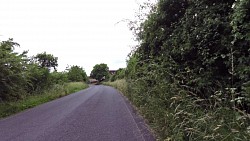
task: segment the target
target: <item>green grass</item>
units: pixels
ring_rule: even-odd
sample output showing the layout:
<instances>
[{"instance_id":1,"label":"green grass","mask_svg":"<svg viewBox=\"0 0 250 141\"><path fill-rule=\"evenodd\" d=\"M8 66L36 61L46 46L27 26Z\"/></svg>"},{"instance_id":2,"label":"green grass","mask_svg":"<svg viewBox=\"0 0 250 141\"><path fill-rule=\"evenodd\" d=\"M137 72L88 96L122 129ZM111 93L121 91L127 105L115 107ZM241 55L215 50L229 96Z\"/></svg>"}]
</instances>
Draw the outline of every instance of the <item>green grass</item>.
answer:
<instances>
[{"instance_id":1,"label":"green grass","mask_svg":"<svg viewBox=\"0 0 250 141\"><path fill-rule=\"evenodd\" d=\"M104 86L105 85L111 86L117 89L122 93L125 95L128 94L128 90L127 83L125 79L120 79L122 80L117 80L113 82L103 82Z\"/></svg>"},{"instance_id":2,"label":"green grass","mask_svg":"<svg viewBox=\"0 0 250 141\"><path fill-rule=\"evenodd\" d=\"M244 141L250 139L250 115L240 111L231 109L222 105L218 105L213 108L205 109L197 103L202 102L203 99L199 99L195 98L189 96L186 91L178 88L173 85L169 85L165 83L159 83L151 87L146 87L144 84L146 83L134 83L130 84L124 80L119 80L112 82L106 82L102 84L107 85L114 87L123 93L137 108L142 116L146 119L156 135L158 140L175 141L189 140L191 141L202 140L206 141L215 140L240 140ZM249 86L247 91L249 94Z\"/></svg>"},{"instance_id":3,"label":"green grass","mask_svg":"<svg viewBox=\"0 0 250 141\"><path fill-rule=\"evenodd\" d=\"M43 92L44 93L32 95L26 97L25 99L13 102L6 102L0 103L0 118L6 117L14 114L19 112L36 106L50 101L67 95L78 91L84 89L88 87L88 85L84 83L80 82L73 82L63 85L56 85L52 88Z\"/></svg>"},{"instance_id":4,"label":"green grass","mask_svg":"<svg viewBox=\"0 0 250 141\"><path fill-rule=\"evenodd\" d=\"M87 88L89 86L85 83L79 82L72 82L67 84L66 83L65 89L67 94L68 92L68 94L76 92L83 89Z\"/></svg>"}]
</instances>

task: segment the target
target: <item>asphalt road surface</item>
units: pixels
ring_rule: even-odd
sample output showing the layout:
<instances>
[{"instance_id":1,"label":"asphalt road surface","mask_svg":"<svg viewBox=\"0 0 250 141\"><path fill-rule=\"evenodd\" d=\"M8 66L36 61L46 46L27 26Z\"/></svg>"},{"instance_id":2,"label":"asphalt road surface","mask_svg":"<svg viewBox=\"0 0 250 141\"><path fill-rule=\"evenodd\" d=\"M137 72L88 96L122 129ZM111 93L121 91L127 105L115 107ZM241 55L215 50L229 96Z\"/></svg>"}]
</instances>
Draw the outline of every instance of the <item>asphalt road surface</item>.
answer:
<instances>
[{"instance_id":1,"label":"asphalt road surface","mask_svg":"<svg viewBox=\"0 0 250 141\"><path fill-rule=\"evenodd\" d=\"M137 115L135 111L123 96L116 90L110 87L100 85L98 86L92 86L84 90L61 98L41 105L10 117L0 120L0 141L148 141L155 140L151 133L149 132L148 128L141 117Z\"/></svg>"}]
</instances>

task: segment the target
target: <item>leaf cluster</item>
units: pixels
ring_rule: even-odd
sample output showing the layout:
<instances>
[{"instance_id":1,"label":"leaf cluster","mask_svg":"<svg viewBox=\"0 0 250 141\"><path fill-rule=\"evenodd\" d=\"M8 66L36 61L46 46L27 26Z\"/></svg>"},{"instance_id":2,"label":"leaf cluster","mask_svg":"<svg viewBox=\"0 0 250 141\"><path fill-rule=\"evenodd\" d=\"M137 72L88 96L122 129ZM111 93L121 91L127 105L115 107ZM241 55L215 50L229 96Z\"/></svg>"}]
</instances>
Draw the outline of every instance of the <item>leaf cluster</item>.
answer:
<instances>
[{"instance_id":1,"label":"leaf cluster","mask_svg":"<svg viewBox=\"0 0 250 141\"><path fill-rule=\"evenodd\" d=\"M126 76L128 84L129 97L141 110L149 120L163 139L172 140L249 140L250 119L248 115L250 111L249 91L250 71L249 61L250 57L249 24L249 0L233 1L235 0L159 0L157 4L152 8L157 9L148 15L144 22L140 24L140 28L135 28L139 45L133 52L128 61L126 71Z\"/></svg>"}]
</instances>

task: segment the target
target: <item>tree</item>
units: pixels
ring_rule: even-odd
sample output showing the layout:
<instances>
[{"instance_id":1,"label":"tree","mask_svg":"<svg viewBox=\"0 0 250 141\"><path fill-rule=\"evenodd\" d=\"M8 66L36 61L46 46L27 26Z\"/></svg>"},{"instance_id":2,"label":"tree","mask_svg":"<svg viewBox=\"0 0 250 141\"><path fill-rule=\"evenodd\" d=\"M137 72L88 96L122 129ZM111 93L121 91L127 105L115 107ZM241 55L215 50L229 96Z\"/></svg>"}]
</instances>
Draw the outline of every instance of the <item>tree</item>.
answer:
<instances>
[{"instance_id":1,"label":"tree","mask_svg":"<svg viewBox=\"0 0 250 141\"><path fill-rule=\"evenodd\" d=\"M48 54L45 52L38 54L35 56L35 58L39 65L43 68L48 68L50 70L51 68L55 68L53 69L56 70L56 68L58 65L57 60L58 62L58 58L53 56L52 54Z\"/></svg>"},{"instance_id":2,"label":"tree","mask_svg":"<svg viewBox=\"0 0 250 141\"><path fill-rule=\"evenodd\" d=\"M26 65L26 53L28 52L21 53L23 54L18 54L14 52L14 48L19 45L12 40L14 39L10 39L6 41L2 41L0 44L0 101L3 100L13 100L20 99L24 93L26 83L28 82L25 71Z\"/></svg>"},{"instance_id":3,"label":"tree","mask_svg":"<svg viewBox=\"0 0 250 141\"><path fill-rule=\"evenodd\" d=\"M60 72L55 71L51 73L51 81L53 81L53 84L63 84L69 81L68 78L68 72L65 71L61 72Z\"/></svg>"},{"instance_id":4,"label":"tree","mask_svg":"<svg viewBox=\"0 0 250 141\"><path fill-rule=\"evenodd\" d=\"M115 72L116 73L112 75L110 79L111 83L112 82L116 80L123 79L125 76L125 69L124 68L120 68Z\"/></svg>"},{"instance_id":5,"label":"tree","mask_svg":"<svg viewBox=\"0 0 250 141\"><path fill-rule=\"evenodd\" d=\"M78 66L73 66L69 69L68 76L69 81L74 82L87 81L87 76L85 71L82 67Z\"/></svg>"},{"instance_id":6,"label":"tree","mask_svg":"<svg viewBox=\"0 0 250 141\"><path fill-rule=\"evenodd\" d=\"M32 62L28 63L27 72L29 79L30 82L28 86L28 92L31 93L35 91L41 91L45 89L46 88L50 87L52 83L51 79L51 75L48 68L43 68L36 63Z\"/></svg>"},{"instance_id":7,"label":"tree","mask_svg":"<svg viewBox=\"0 0 250 141\"><path fill-rule=\"evenodd\" d=\"M109 78L109 66L108 68L107 64L101 63L102 64L97 64L94 66L92 71L91 72L90 76L93 78L99 80L97 81L108 80Z\"/></svg>"},{"instance_id":8,"label":"tree","mask_svg":"<svg viewBox=\"0 0 250 141\"><path fill-rule=\"evenodd\" d=\"M30 83L29 82L28 88L28 92L32 93L34 91L41 91L52 86L55 82L52 77L52 75L50 72L50 71L52 67L55 71L58 64L57 62L58 58L53 56L52 54L48 54L45 52L37 54L35 57L32 57L29 59L28 66L26 69L28 74Z\"/></svg>"}]
</instances>

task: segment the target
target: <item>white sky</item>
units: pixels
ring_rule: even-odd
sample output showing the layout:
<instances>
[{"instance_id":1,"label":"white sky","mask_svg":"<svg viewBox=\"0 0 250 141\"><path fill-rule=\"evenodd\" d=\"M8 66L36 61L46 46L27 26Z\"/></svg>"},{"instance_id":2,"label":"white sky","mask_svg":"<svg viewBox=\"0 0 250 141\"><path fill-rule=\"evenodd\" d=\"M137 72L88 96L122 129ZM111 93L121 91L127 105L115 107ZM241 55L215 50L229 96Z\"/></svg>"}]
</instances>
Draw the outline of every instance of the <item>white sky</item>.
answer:
<instances>
[{"instance_id":1,"label":"white sky","mask_svg":"<svg viewBox=\"0 0 250 141\"><path fill-rule=\"evenodd\" d=\"M0 41L10 38L14 38L14 41L22 45L16 50L18 51L29 50L29 56L44 52L45 51L59 58L59 71L64 71L67 65L77 65L83 67L89 76L92 69L95 64L104 63L108 64L110 69L116 69L126 67L126 58L131 49L131 45L135 44L132 39L133 38L132 33L127 27L127 23L123 22L116 24L118 22L124 19L134 19L135 13L139 7L138 3L142 3L143 0L1 0L0 5Z\"/></svg>"}]
</instances>

